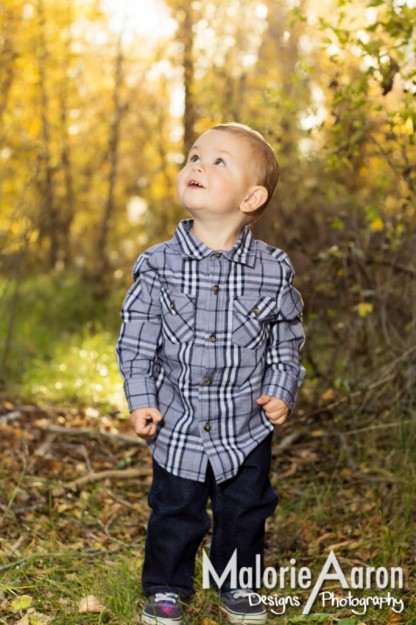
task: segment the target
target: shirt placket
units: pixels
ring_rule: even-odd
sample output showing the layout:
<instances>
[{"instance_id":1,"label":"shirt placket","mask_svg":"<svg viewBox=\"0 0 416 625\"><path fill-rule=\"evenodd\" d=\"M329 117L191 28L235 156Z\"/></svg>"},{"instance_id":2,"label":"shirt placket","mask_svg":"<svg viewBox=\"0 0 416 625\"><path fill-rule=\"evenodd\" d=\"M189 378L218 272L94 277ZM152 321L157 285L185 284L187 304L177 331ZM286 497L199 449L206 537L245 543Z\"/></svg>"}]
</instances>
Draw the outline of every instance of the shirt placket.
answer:
<instances>
[{"instance_id":1,"label":"shirt placket","mask_svg":"<svg viewBox=\"0 0 416 625\"><path fill-rule=\"evenodd\" d=\"M217 346L219 338L216 334L224 330L218 326L220 318L219 311L218 300L221 296L221 263L224 261L222 252L213 252L208 259L208 270L209 282L206 297L206 330L205 347L203 351L203 362L200 399L201 404L200 419L200 429L203 440L210 441L218 436L218 420L211 419L216 414L218 409L215 388L215 364L217 359L216 351L221 348Z\"/></svg>"}]
</instances>

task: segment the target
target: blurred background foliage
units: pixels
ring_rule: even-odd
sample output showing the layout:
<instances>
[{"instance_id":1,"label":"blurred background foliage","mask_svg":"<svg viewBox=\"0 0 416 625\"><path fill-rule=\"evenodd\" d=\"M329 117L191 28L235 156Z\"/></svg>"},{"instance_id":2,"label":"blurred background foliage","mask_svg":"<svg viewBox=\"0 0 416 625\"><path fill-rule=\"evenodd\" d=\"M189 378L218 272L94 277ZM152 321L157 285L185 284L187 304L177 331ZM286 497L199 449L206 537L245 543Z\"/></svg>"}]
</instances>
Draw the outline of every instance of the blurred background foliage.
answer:
<instances>
[{"instance_id":1,"label":"blurred background foliage","mask_svg":"<svg viewBox=\"0 0 416 625\"><path fill-rule=\"evenodd\" d=\"M323 411L329 404L388 418L411 414L415 406L416 338L415 246L416 126L415 3L411 0L228 0L175 0L121 3L92 0L3 0L0 9L0 371L2 396L32 401L94 403L126 411L113 350L120 322L118 313L136 256L148 246L171 237L182 212L175 199L175 177L195 136L218 122L234 120L251 125L261 131L277 150L282 170L278 191L266 215L254 226L255 236L286 250L295 264L297 284L305 301L306 344L303 356L308 375L302 396L309 409Z\"/></svg>"}]
</instances>

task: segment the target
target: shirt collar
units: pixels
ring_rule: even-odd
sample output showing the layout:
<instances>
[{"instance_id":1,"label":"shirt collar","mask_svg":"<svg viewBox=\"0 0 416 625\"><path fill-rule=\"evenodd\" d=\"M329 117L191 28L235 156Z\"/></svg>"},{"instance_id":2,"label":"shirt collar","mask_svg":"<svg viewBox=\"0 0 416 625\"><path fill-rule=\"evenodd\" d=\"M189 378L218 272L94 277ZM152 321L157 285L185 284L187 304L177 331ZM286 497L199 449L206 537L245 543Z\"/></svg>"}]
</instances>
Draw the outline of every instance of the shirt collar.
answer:
<instances>
[{"instance_id":1,"label":"shirt collar","mask_svg":"<svg viewBox=\"0 0 416 625\"><path fill-rule=\"evenodd\" d=\"M183 256L200 260L212 254L214 251L201 241L194 236L190 231L193 221L192 219L186 219L179 222L174 238L179 246ZM245 225L238 240L231 249L226 251L220 250L224 257L228 258L229 260L250 266L254 266L256 253L254 247L255 240L249 228Z\"/></svg>"}]
</instances>

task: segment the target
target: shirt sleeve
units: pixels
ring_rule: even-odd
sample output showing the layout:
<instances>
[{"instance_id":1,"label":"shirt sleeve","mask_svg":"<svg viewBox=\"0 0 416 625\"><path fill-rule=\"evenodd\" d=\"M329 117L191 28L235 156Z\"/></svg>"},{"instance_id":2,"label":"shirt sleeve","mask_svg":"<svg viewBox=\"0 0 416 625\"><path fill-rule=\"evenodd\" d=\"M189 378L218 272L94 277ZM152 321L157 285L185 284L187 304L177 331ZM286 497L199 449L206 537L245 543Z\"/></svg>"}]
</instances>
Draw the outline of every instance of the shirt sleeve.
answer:
<instances>
[{"instance_id":1,"label":"shirt sleeve","mask_svg":"<svg viewBox=\"0 0 416 625\"><path fill-rule=\"evenodd\" d=\"M134 283L127 293L122 306L121 315L123 321L116 349L119 368L124 381L124 388L130 411L141 408L152 407L157 407L156 389L153 373L161 332L160 291L160 282L156 270L150 267L147 256L143 255L138 258L133 271Z\"/></svg>"},{"instance_id":2,"label":"shirt sleeve","mask_svg":"<svg viewBox=\"0 0 416 625\"><path fill-rule=\"evenodd\" d=\"M278 397L288 405L291 412L293 411L296 401L297 394L305 375L305 371L300 362L300 352L304 342L304 333L302 325L302 315L303 303L299 292L294 288L293 283L294 272L288 258L284 262L285 276L283 286L278 298L278 312L277 319L272 326L267 349L266 369L262 389L262 394Z\"/></svg>"}]
</instances>

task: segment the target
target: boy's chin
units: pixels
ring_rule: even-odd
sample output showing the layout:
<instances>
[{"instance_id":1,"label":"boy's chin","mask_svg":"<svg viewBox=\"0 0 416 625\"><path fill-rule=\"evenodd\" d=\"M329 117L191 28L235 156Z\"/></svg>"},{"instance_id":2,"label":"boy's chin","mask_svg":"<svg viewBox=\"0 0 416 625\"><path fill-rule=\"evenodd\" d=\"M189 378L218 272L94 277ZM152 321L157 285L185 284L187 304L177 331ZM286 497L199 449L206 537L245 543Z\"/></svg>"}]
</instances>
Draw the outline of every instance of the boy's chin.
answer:
<instances>
[{"instance_id":1,"label":"boy's chin","mask_svg":"<svg viewBox=\"0 0 416 625\"><path fill-rule=\"evenodd\" d=\"M196 217L201 216L205 212L203 208L195 207L190 207L187 206L183 207L186 213L191 217Z\"/></svg>"}]
</instances>

